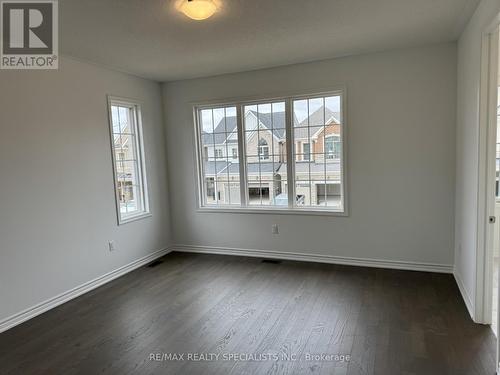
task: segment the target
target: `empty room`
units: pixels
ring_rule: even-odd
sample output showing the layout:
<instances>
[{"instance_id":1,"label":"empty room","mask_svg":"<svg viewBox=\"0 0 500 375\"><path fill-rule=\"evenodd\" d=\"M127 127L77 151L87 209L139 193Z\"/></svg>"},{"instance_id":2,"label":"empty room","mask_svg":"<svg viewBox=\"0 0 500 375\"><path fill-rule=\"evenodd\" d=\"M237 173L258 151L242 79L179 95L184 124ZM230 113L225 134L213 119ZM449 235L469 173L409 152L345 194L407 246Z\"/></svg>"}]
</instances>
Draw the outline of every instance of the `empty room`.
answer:
<instances>
[{"instance_id":1,"label":"empty room","mask_svg":"<svg viewBox=\"0 0 500 375\"><path fill-rule=\"evenodd\" d=\"M499 372L498 324L500 224L500 0L0 0L0 374L188 374L491 375Z\"/></svg>"}]
</instances>

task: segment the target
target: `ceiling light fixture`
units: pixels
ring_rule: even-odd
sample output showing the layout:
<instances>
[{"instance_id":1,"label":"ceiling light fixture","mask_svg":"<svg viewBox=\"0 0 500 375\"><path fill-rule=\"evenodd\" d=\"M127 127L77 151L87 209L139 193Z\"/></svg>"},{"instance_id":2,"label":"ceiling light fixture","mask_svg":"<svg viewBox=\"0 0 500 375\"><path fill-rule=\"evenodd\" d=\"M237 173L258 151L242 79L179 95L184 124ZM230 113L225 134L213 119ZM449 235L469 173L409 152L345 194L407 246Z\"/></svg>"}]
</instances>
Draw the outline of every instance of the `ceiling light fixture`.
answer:
<instances>
[{"instance_id":1,"label":"ceiling light fixture","mask_svg":"<svg viewBox=\"0 0 500 375\"><path fill-rule=\"evenodd\" d=\"M192 19L197 20L203 20L208 18L212 16L216 12L217 8L212 0L186 0L182 5L180 9L185 15Z\"/></svg>"}]
</instances>

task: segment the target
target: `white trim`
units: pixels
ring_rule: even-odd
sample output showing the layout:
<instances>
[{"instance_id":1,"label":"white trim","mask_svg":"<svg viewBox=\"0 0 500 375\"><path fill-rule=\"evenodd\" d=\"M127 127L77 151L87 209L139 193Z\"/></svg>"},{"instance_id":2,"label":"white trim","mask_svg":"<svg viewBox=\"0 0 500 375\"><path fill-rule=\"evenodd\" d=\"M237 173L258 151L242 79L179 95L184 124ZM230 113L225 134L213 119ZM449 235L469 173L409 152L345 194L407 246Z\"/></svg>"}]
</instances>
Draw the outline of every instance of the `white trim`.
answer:
<instances>
[{"instance_id":1,"label":"white trim","mask_svg":"<svg viewBox=\"0 0 500 375\"><path fill-rule=\"evenodd\" d=\"M497 125L497 107L498 67L498 30L500 22L500 13L497 13L483 31L481 38L479 105L479 127L478 160L477 202L476 243L475 286L474 314L473 321L480 323L491 323L492 287L492 263L493 232L494 226L488 223L487 216L495 216L495 191L492 185L496 178L493 172L493 164L496 152L495 137ZM497 336L496 349L496 372L499 373L500 341ZM500 309L497 313L497 319L500 319ZM495 297L500 299L500 295Z\"/></svg>"},{"instance_id":2,"label":"white trim","mask_svg":"<svg viewBox=\"0 0 500 375\"><path fill-rule=\"evenodd\" d=\"M242 208L226 205L223 206L215 207L206 206L206 207L197 208L196 211L200 213L218 213L241 214L262 214L285 215L294 215L313 216L317 215L322 216L330 216L347 217L349 216L347 212L339 210L335 210L331 208L327 209L299 208L289 209L288 207L282 206L285 208L278 208L278 207L270 209L265 206L252 208L248 206Z\"/></svg>"},{"instance_id":3,"label":"white trim","mask_svg":"<svg viewBox=\"0 0 500 375\"><path fill-rule=\"evenodd\" d=\"M157 251L145 256L85 283L78 286L51 298L0 321L0 333L5 331L58 306L82 295L111 281L128 273L150 262L171 252L170 247Z\"/></svg>"},{"instance_id":4,"label":"white trim","mask_svg":"<svg viewBox=\"0 0 500 375\"><path fill-rule=\"evenodd\" d=\"M475 321L474 316L474 312L475 310L473 305L472 300L469 295L460 275L458 273L456 269L453 271L453 275L460 292L463 300L470 315L473 321Z\"/></svg>"},{"instance_id":5,"label":"white trim","mask_svg":"<svg viewBox=\"0 0 500 375\"><path fill-rule=\"evenodd\" d=\"M147 178L144 144L144 138L142 122L142 112L141 103L136 100L107 94L107 98L110 139L115 196L117 221L118 225L122 225L128 223L152 216L151 208L149 200L149 188ZM114 132L112 109L112 105L117 105L127 107L133 112L134 118L133 120L134 124L135 144L136 152L139 184L141 191L140 193L142 201L143 209L128 216L121 214L120 199L118 189L117 162L115 153Z\"/></svg>"},{"instance_id":6,"label":"white trim","mask_svg":"<svg viewBox=\"0 0 500 375\"><path fill-rule=\"evenodd\" d=\"M330 95L335 92L341 92L346 93L347 85L345 84L338 85L322 88L308 90L294 91L287 91L263 95L244 96L235 98L234 97L210 100L198 101L194 101L190 103L190 106L200 109L210 109L216 107L246 105L257 104L263 101L267 103L285 101L290 98L299 99L315 98ZM341 114L345 117L345 112Z\"/></svg>"},{"instance_id":7,"label":"white trim","mask_svg":"<svg viewBox=\"0 0 500 375\"><path fill-rule=\"evenodd\" d=\"M269 258L298 261L325 263L367 267L382 268L417 271L453 274L453 265L449 264L435 264L431 263L415 262L361 258L337 256L330 255L284 252L269 250L247 249L239 248L221 247L177 244L171 247L172 251L183 252L213 254Z\"/></svg>"},{"instance_id":8,"label":"white trim","mask_svg":"<svg viewBox=\"0 0 500 375\"><path fill-rule=\"evenodd\" d=\"M484 243L484 257L483 312L481 323L492 324L493 276L493 261L494 233L497 223L491 224L488 221L488 217L495 216L495 203L496 199L495 195L496 167L497 109L498 71L498 27L494 32L488 35L487 42L489 43L488 50L489 75L488 79L487 106L486 110L487 116L486 139L485 144L486 150L485 155L486 159L485 182L486 182L484 200L485 198L484 227L485 232Z\"/></svg>"}]
</instances>

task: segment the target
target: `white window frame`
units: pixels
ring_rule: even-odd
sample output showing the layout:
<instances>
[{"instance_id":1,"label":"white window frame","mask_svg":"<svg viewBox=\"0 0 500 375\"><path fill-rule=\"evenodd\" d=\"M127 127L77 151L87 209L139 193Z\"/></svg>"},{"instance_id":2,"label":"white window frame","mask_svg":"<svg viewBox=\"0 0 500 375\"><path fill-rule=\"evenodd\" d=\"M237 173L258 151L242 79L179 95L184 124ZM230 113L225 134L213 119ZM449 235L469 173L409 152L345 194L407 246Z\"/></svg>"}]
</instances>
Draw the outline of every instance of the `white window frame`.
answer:
<instances>
[{"instance_id":1,"label":"white window frame","mask_svg":"<svg viewBox=\"0 0 500 375\"><path fill-rule=\"evenodd\" d=\"M223 149L221 148L214 148L214 158L216 159L220 159L224 158L223 151Z\"/></svg>"},{"instance_id":2,"label":"white window frame","mask_svg":"<svg viewBox=\"0 0 500 375\"><path fill-rule=\"evenodd\" d=\"M195 141L194 156L197 164L196 173L196 192L197 208L198 212L223 213L247 213L270 214L314 215L337 216L349 216L348 182L346 173L347 167L347 133L348 129L347 122L347 107L346 103L347 91L346 86L341 86L329 90L287 94L276 96L268 96L192 103ZM295 189L294 177L295 173L295 163L293 152L295 145L293 126L293 100L320 98L330 96L341 96L341 145L342 143L340 170L341 179L342 209L336 209L332 207L302 207L294 205ZM244 116L243 110L244 106L275 102L285 102L285 111L286 141L288 145L286 150L287 160L287 174L286 189L288 193L288 207L270 206L248 206L248 198L245 156L246 155L243 126ZM205 200L203 163L201 130L201 111L205 109L213 109L223 107L236 107L237 115L238 149L240 176L241 205L207 205Z\"/></svg>"},{"instance_id":3,"label":"white window frame","mask_svg":"<svg viewBox=\"0 0 500 375\"><path fill-rule=\"evenodd\" d=\"M310 161L311 155L311 143L309 142L303 142L302 145L302 157L303 161ZM306 144L309 148L309 149L307 153L306 154L305 148ZM307 154L307 158L306 156Z\"/></svg>"},{"instance_id":4,"label":"white window frame","mask_svg":"<svg viewBox=\"0 0 500 375\"><path fill-rule=\"evenodd\" d=\"M267 141L263 138L258 140L258 154L259 160L268 160L270 159L269 150L269 146ZM265 145L260 145L262 139L265 143Z\"/></svg>"},{"instance_id":5,"label":"white window frame","mask_svg":"<svg viewBox=\"0 0 500 375\"><path fill-rule=\"evenodd\" d=\"M121 225L148 217L152 215L150 207L146 170L143 137L142 117L141 106L139 102L135 100L116 96L107 95L108 109L108 116L112 162L115 196L116 210L118 225ZM112 106L118 106L127 107L132 110L133 116L133 122L135 138L135 144L137 159L137 169L141 199L143 203L143 209L132 214L128 215L122 215L120 207L120 200L118 186L117 163L114 145L114 136L112 110Z\"/></svg>"},{"instance_id":6,"label":"white window frame","mask_svg":"<svg viewBox=\"0 0 500 375\"><path fill-rule=\"evenodd\" d=\"M336 139L334 138L340 138L340 136L332 134L325 136L325 152L324 152L326 156L333 156L331 157L326 157L326 161L327 160L331 161L337 159L335 156L336 155L335 150L335 143L339 141L334 140ZM326 148L326 140L328 139L333 141L333 148L332 153L327 153ZM340 141L341 145L342 148L342 141Z\"/></svg>"}]
</instances>

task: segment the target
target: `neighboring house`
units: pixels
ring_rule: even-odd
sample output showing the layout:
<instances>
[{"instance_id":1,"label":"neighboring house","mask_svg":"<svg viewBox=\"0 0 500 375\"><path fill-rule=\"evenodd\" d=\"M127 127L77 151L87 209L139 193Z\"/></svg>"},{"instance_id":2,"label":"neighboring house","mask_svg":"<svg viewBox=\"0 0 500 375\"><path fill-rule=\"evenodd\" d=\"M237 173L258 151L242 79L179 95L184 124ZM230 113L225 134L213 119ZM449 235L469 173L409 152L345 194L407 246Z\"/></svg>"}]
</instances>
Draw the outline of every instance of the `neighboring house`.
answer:
<instances>
[{"instance_id":1,"label":"neighboring house","mask_svg":"<svg viewBox=\"0 0 500 375\"><path fill-rule=\"evenodd\" d=\"M297 201L305 205L319 205L329 201L329 205L334 205L340 202L341 188L340 158L342 153L341 146L341 127L339 115L322 106L302 122L294 121L294 161ZM247 176L249 204L279 204L274 198L281 194L287 194L287 177L285 123L285 112L265 113L258 113L254 111L247 111L245 115L244 128ZM236 117L222 117L212 133L202 132L202 139L204 158L204 171L208 202L215 202L216 196L223 203L240 203L240 197L238 141Z\"/></svg>"}]
</instances>

